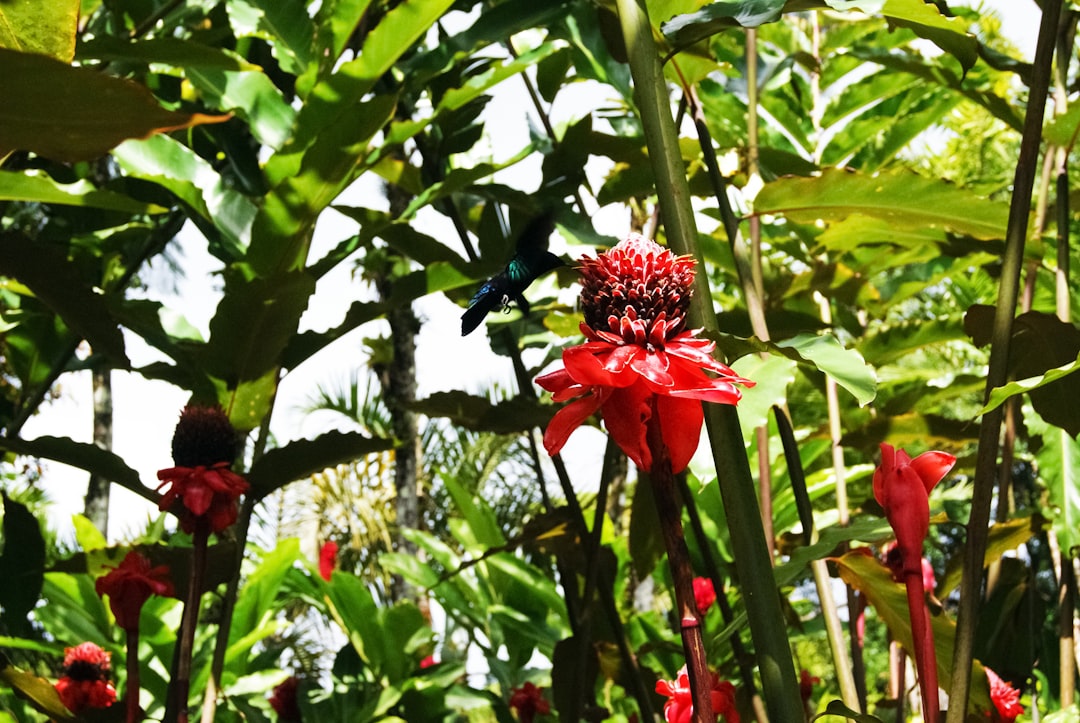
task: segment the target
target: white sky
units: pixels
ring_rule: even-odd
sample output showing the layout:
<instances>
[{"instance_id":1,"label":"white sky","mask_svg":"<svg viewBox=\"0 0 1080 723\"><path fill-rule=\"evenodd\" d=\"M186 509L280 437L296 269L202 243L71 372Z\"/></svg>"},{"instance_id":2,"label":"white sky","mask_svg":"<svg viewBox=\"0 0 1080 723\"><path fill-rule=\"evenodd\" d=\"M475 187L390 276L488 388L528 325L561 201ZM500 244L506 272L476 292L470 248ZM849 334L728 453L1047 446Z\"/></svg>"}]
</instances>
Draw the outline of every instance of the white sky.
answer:
<instances>
[{"instance_id":1,"label":"white sky","mask_svg":"<svg viewBox=\"0 0 1080 723\"><path fill-rule=\"evenodd\" d=\"M425 320L418 343L420 396L456 389L479 393L494 381L507 390L514 385L509 361L491 353L483 327L464 339L460 335L460 309L438 293L415 304L418 312ZM155 485L156 470L171 465L170 438L187 393L163 383L148 382L136 373L114 372L114 451L138 471L146 484ZM325 429L326 417L304 420L296 411L318 384L337 388L365 364L360 337L375 333L369 329L345 337L283 381L271 428L279 442L314 435ZM189 277L181 281L177 295L159 296L168 306L181 311L205 336L218 296L219 279L209 274L220 266L204 254L205 242L197 232L187 233L183 245ZM66 374L61 381L61 396L27 424L22 435L31 439L41 435L65 436L89 443L92 426L89 374ZM504 84L484 115L490 127L498 128L499 135L491 140L494 159L507 159L528 141L527 114L532 107L519 84L512 79ZM322 330L336 325L345 309L362 294L349 277L351 264L345 264L322 281L302 322L302 328ZM82 512L87 473L56 463L47 463L44 482L55 502L51 523L70 539L71 515ZM1004 29L1028 59L1033 55L1039 12L1033 0L986 0L985 6L996 8L1003 18ZM137 533L156 510L136 495L114 485L110 515L110 539L124 539ZM572 472L580 473L581 484L592 486L603 449L598 431L582 429L572 436L564 455L580 462L573 465ZM552 112L556 125L604 104L594 85L576 84L561 93ZM313 259L354 232L352 222L331 211L319 222ZM610 207L592 217L596 230L616 237L627 229L624 212ZM357 185L338 203L379 206L379 189ZM133 335L125 333L129 355L137 366L160 357ZM456 236L449 224L431 214L422 230L451 245ZM539 179L538 159L532 158L505 172L519 188L523 178ZM598 189L603 169L599 164L588 170ZM563 254L567 248L554 238L551 250Z\"/></svg>"}]
</instances>

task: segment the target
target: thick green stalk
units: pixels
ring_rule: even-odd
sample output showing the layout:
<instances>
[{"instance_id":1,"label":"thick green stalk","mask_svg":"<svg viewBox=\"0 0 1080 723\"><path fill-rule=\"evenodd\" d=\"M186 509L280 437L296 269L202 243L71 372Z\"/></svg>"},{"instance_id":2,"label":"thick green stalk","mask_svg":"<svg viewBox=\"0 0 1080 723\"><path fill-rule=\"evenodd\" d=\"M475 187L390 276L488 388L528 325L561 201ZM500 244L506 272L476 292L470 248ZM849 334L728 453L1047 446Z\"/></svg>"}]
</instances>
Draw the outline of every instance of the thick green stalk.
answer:
<instances>
[{"instance_id":1,"label":"thick green stalk","mask_svg":"<svg viewBox=\"0 0 1080 723\"><path fill-rule=\"evenodd\" d=\"M1043 4L1043 13L1036 50L1019 157L1016 169L995 315L985 393L1007 382L1007 364L1013 320L1018 297L1019 283L1034 181L1039 153L1042 125L1050 80L1052 59L1062 4L1061 0L1046 0ZM981 596L983 563L987 544L989 515L997 467L997 459L1003 409L999 407L984 416L981 424L970 517L968 524L954 652L947 723L964 723L970 691L974 639Z\"/></svg>"},{"instance_id":2,"label":"thick green stalk","mask_svg":"<svg viewBox=\"0 0 1080 723\"><path fill-rule=\"evenodd\" d=\"M804 716L783 616L763 530L753 477L749 466L738 417L734 406L705 404L705 414L712 451L728 521L737 571L748 615L770 719L779 722L800 722ZM617 0L617 7L635 86L636 100L645 133L668 243L675 253L692 255L702 263L686 176L659 58L646 10L637 0ZM707 274L696 274L695 298L690 310L690 324L717 331Z\"/></svg>"}]
</instances>

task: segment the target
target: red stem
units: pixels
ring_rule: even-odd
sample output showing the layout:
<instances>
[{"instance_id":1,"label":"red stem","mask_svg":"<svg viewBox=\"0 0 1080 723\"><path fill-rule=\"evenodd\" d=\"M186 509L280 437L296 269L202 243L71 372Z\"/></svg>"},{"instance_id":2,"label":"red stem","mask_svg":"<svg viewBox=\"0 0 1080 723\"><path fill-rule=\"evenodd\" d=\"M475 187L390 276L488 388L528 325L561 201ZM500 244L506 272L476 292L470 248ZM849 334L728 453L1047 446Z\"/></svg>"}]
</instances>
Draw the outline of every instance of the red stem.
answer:
<instances>
[{"instance_id":1,"label":"red stem","mask_svg":"<svg viewBox=\"0 0 1080 723\"><path fill-rule=\"evenodd\" d=\"M937 723L940 717L939 690L937 671L936 653L929 611L926 603L921 570L918 572L905 571L904 578L906 587L916 665L918 671L923 710L923 719L929 723Z\"/></svg>"},{"instance_id":2,"label":"red stem","mask_svg":"<svg viewBox=\"0 0 1080 723\"><path fill-rule=\"evenodd\" d=\"M205 569L207 548L209 533L208 523L201 519L196 522L196 527L193 534L193 551L188 593L181 625L179 659L173 694L176 708L176 723L188 723L188 702L190 687L190 677L194 635L197 626L203 574Z\"/></svg>"},{"instance_id":3,"label":"red stem","mask_svg":"<svg viewBox=\"0 0 1080 723\"><path fill-rule=\"evenodd\" d=\"M662 533L667 551L679 613L681 633L693 705L694 723L716 723L717 715L712 709L711 688L711 675L707 665L706 653L701 630L701 618L693 592L693 573L685 540L674 475L672 471L669 452L662 439L654 405L652 418L647 426L647 439L653 459L650 480Z\"/></svg>"},{"instance_id":4,"label":"red stem","mask_svg":"<svg viewBox=\"0 0 1080 723\"><path fill-rule=\"evenodd\" d=\"M142 720L141 709L139 702L140 692L140 667L138 654L139 638L139 632L137 626L133 629L127 631L126 641L127 645L126 656L126 690L125 694L126 706L126 723L137 723Z\"/></svg>"}]
</instances>

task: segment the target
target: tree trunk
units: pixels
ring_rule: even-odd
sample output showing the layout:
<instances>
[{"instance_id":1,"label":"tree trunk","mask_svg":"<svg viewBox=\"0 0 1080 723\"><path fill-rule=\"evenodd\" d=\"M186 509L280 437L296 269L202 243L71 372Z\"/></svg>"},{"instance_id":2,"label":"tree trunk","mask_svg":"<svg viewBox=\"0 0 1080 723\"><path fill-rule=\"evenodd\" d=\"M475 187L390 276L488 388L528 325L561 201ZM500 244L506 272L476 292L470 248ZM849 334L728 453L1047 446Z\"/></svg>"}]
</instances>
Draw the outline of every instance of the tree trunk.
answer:
<instances>
[{"instance_id":1,"label":"tree trunk","mask_svg":"<svg viewBox=\"0 0 1080 723\"><path fill-rule=\"evenodd\" d=\"M111 382L111 369L94 369L92 376L93 412L93 443L102 449L111 450L112 444L113 412ZM92 474L89 479L84 508L84 515L107 537L108 531L108 518L111 480Z\"/></svg>"}]
</instances>

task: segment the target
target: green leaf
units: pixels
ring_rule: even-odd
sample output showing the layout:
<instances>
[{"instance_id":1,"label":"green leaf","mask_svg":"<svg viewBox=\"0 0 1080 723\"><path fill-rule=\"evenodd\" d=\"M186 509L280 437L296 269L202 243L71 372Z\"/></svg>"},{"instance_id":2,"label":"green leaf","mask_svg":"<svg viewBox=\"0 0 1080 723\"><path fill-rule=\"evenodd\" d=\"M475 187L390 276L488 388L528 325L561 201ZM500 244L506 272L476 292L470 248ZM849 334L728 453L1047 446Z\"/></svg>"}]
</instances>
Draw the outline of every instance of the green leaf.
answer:
<instances>
[{"instance_id":1,"label":"green leaf","mask_svg":"<svg viewBox=\"0 0 1080 723\"><path fill-rule=\"evenodd\" d=\"M257 211L255 204L241 193L227 186L213 167L188 147L168 136L156 135L141 141L127 141L116 148L112 154L129 175L157 183L175 195L198 215L212 222L212 226L225 238L225 258L234 259L241 257L250 239L251 226Z\"/></svg>"},{"instance_id":2,"label":"green leaf","mask_svg":"<svg viewBox=\"0 0 1080 723\"><path fill-rule=\"evenodd\" d=\"M496 547L506 544L506 539L492 510L483 499L474 495L462 486L458 481L444 474L441 478L454 502L455 506L461 513L470 530L472 537L476 544L486 547Z\"/></svg>"},{"instance_id":3,"label":"green leaf","mask_svg":"<svg viewBox=\"0 0 1080 723\"><path fill-rule=\"evenodd\" d=\"M786 177L765 185L754 201L754 215L781 215L799 223L810 223L840 221L855 213L887 221L900 230L923 227L939 228L985 240L1004 239L1009 210L1008 204L985 199L943 180L924 177L908 171L885 172L870 176L834 168L823 171L820 176L809 178Z\"/></svg>"},{"instance_id":4,"label":"green leaf","mask_svg":"<svg viewBox=\"0 0 1080 723\"><path fill-rule=\"evenodd\" d=\"M857 9L867 14L877 14L886 0L801 0L797 3L790 0L717 0L694 12L678 15L661 25L661 31L672 45L679 48L688 46L726 29L739 26L749 28L759 27L764 24L778 21L785 11L803 10L830 7L837 10Z\"/></svg>"},{"instance_id":5,"label":"green leaf","mask_svg":"<svg viewBox=\"0 0 1080 723\"><path fill-rule=\"evenodd\" d=\"M1077 135L1080 131L1080 104L1070 104L1065 114L1053 116L1044 127L1043 136L1046 141L1064 148L1072 148L1076 141Z\"/></svg>"},{"instance_id":6,"label":"green leaf","mask_svg":"<svg viewBox=\"0 0 1080 723\"><path fill-rule=\"evenodd\" d=\"M815 716L811 721L812 723L827 717L833 716L842 717L855 721L857 723L884 723L878 717L852 710L845 705L839 700L832 700L827 705L825 711Z\"/></svg>"},{"instance_id":7,"label":"green leaf","mask_svg":"<svg viewBox=\"0 0 1080 723\"><path fill-rule=\"evenodd\" d=\"M651 482L635 485L631 502L628 536L628 543L633 569L640 579L645 579L651 575L660 559L665 555L666 550L659 518L656 508Z\"/></svg>"},{"instance_id":8,"label":"green leaf","mask_svg":"<svg viewBox=\"0 0 1080 723\"><path fill-rule=\"evenodd\" d=\"M670 43L677 47L685 47L726 29L737 26L748 27L757 27L763 24L777 21L782 15L786 0L717 0L694 12L678 15L661 24L661 31Z\"/></svg>"},{"instance_id":9,"label":"green leaf","mask_svg":"<svg viewBox=\"0 0 1080 723\"><path fill-rule=\"evenodd\" d=\"M211 105L223 111L232 111L249 123L252 134L262 143L274 149L280 149L289 138L295 118L295 112L269 78L259 70L234 71L208 67L186 69L186 75L203 94Z\"/></svg>"},{"instance_id":10,"label":"green leaf","mask_svg":"<svg viewBox=\"0 0 1080 723\"><path fill-rule=\"evenodd\" d=\"M172 37L157 37L133 41L125 38L100 35L78 45L77 52L79 58L115 61L138 61L146 63L162 63L185 68L213 68L232 71L253 70L258 68L236 54L224 49L212 47L187 39Z\"/></svg>"},{"instance_id":11,"label":"green leaf","mask_svg":"<svg viewBox=\"0 0 1080 723\"><path fill-rule=\"evenodd\" d=\"M231 270L227 272L225 293L210 323L211 336L204 350L205 369L232 388L244 381L257 380L280 363L280 356L290 338L295 334L299 320L315 287L315 280L301 270L269 278L244 279L239 271Z\"/></svg>"},{"instance_id":12,"label":"green leaf","mask_svg":"<svg viewBox=\"0 0 1080 723\"><path fill-rule=\"evenodd\" d=\"M106 75L95 69L73 67L44 56L0 49L0 96L6 100L0 107L0 155L16 150L28 150L58 161L72 162L99 158L125 139L144 138L153 134L227 120L227 116L181 113L164 109L147 89L130 81Z\"/></svg>"},{"instance_id":13,"label":"green leaf","mask_svg":"<svg viewBox=\"0 0 1080 723\"><path fill-rule=\"evenodd\" d=\"M447 417L455 424L471 430L503 434L511 434L546 425L554 412L552 407L542 404L536 400L520 396L493 404L486 398L459 391L438 392L411 405L414 410L430 417Z\"/></svg>"},{"instance_id":14,"label":"green leaf","mask_svg":"<svg viewBox=\"0 0 1080 723\"><path fill-rule=\"evenodd\" d=\"M1033 535L1038 534L1039 520L1032 517L1022 517L991 525L989 530L983 566L985 568L1000 559L1003 553L1019 548L1032 539ZM935 593L940 599L947 599L961 582L964 555L961 549L948 560L944 576L938 584ZM1074 498L1073 505L1078 501Z\"/></svg>"},{"instance_id":15,"label":"green leaf","mask_svg":"<svg viewBox=\"0 0 1080 723\"><path fill-rule=\"evenodd\" d=\"M869 363L877 367L892 363L915 351L926 347L967 338L962 317L958 315L899 322L877 326L868 332L858 344L858 349Z\"/></svg>"},{"instance_id":16,"label":"green leaf","mask_svg":"<svg viewBox=\"0 0 1080 723\"><path fill-rule=\"evenodd\" d=\"M832 223L815 239L825 250L842 252L854 250L867 243L887 243L906 249L925 248L929 245L942 245L948 240L944 229L922 227L900 228L886 220L857 213Z\"/></svg>"},{"instance_id":17,"label":"green leaf","mask_svg":"<svg viewBox=\"0 0 1080 723\"><path fill-rule=\"evenodd\" d=\"M0 2L0 47L22 52L43 54L67 63L73 59L81 0L32 0L23 2Z\"/></svg>"},{"instance_id":18,"label":"green leaf","mask_svg":"<svg viewBox=\"0 0 1080 723\"><path fill-rule=\"evenodd\" d=\"M788 357L808 362L834 380L853 395L862 407L875 399L877 381L873 368L867 364L860 353L853 349L845 349L835 337L828 335L801 334L775 343L775 347Z\"/></svg>"},{"instance_id":19,"label":"green leaf","mask_svg":"<svg viewBox=\"0 0 1080 723\"><path fill-rule=\"evenodd\" d=\"M748 441L755 433L755 429L768 420L771 408L775 405L785 405L787 398L787 388L795 378L796 363L792 359L771 355L763 359L755 353L741 357L732 364L732 369L740 375L755 382L755 386L741 389L743 395L738 404L739 416L744 435Z\"/></svg>"},{"instance_id":20,"label":"green leaf","mask_svg":"<svg viewBox=\"0 0 1080 723\"><path fill-rule=\"evenodd\" d=\"M74 720L60 699L54 684L50 681L19 669L12 665L5 655L0 651L0 681L15 691L31 705L36 710L47 715L53 720L62 721Z\"/></svg>"},{"instance_id":21,"label":"green leaf","mask_svg":"<svg viewBox=\"0 0 1080 723\"><path fill-rule=\"evenodd\" d=\"M383 633L377 608L371 593L363 581L354 576L335 571L326 589L332 608L331 612L361 659L373 666L379 662L377 657L381 652L380 639Z\"/></svg>"},{"instance_id":22,"label":"green leaf","mask_svg":"<svg viewBox=\"0 0 1080 723\"><path fill-rule=\"evenodd\" d=\"M239 591L229 632L228 654L230 661L230 670L240 675L248 672L246 666L251 658L250 649L258 641L251 635L264 627L272 618L275 612L274 603L285 577L294 564L302 558L298 539L293 538L280 541L274 550L265 554L259 565L246 579Z\"/></svg>"},{"instance_id":23,"label":"green leaf","mask_svg":"<svg viewBox=\"0 0 1080 723\"><path fill-rule=\"evenodd\" d=\"M922 0L886 0L882 13L897 24L910 29L918 35L931 41L941 49L955 57L960 63L964 74L973 66L978 58L978 39L967 32L968 23L963 19L955 17L946 18L935 5L926 3Z\"/></svg>"},{"instance_id":24,"label":"green leaf","mask_svg":"<svg viewBox=\"0 0 1080 723\"><path fill-rule=\"evenodd\" d=\"M76 467L116 483L145 497L153 497L153 493L142 485L138 473L130 467L118 456L93 444L77 442L68 438L42 436L32 440L4 437L0 437L0 448L17 454L53 460Z\"/></svg>"},{"instance_id":25,"label":"green leaf","mask_svg":"<svg viewBox=\"0 0 1080 723\"><path fill-rule=\"evenodd\" d=\"M45 543L38 521L25 505L13 500L0 490L0 499L3 505L3 552L0 556L0 578L6 582L0 587L0 619L4 622L6 629L17 632L28 632L27 615L34 607L41 593L46 552Z\"/></svg>"},{"instance_id":26,"label":"green leaf","mask_svg":"<svg viewBox=\"0 0 1080 723\"><path fill-rule=\"evenodd\" d=\"M307 478L330 467L356 460L370 454L393 448L393 441L388 439L372 438L356 432L330 431L312 440L295 440L282 447L270 450L253 464L248 476L254 494L261 498L292 481Z\"/></svg>"},{"instance_id":27,"label":"green leaf","mask_svg":"<svg viewBox=\"0 0 1080 723\"><path fill-rule=\"evenodd\" d=\"M273 53L285 71L293 75L301 75L311 61L315 27L307 11L307 3L302 0L237 0L228 6L238 34L256 34L271 40L270 46Z\"/></svg>"},{"instance_id":28,"label":"green leaf","mask_svg":"<svg viewBox=\"0 0 1080 723\"><path fill-rule=\"evenodd\" d=\"M347 107L339 105L327 110L328 122L320 125L322 131L317 139L307 144L293 140L267 162L266 175L272 189L255 220L248 261L259 273L268 274L279 269L296 269L305 264L315 220L362 171L368 158L370 140L388 121L396 108L397 96L378 95L363 103ZM302 116L298 121L297 133L308 127Z\"/></svg>"},{"instance_id":29,"label":"green leaf","mask_svg":"<svg viewBox=\"0 0 1080 723\"><path fill-rule=\"evenodd\" d=\"M133 214L152 213L164 213L167 209L159 206L138 201L122 194L107 190L95 188L89 181L81 180L68 184L58 183L43 171L28 170L23 172L0 171L0 201L22 201L96 208Z\"/></svg>"},{"instance_id":30,"label":"green leaf","mask_svg":"<svg viewBox=\"0 0 1080 723\"><path fill-rule=\"evenodd\" d=\"M1042 387L1075 372L1080 369L1080 356L1074 361L1048 370L1045 374L1012 382L1000 387L996 387L991 390L989 400L978 414L984 414L998 407L1010 398Z\"/></svg>"},{"instance_id":31,"label":"green leaf","mask_svg":"<svg viewBox=\"0 0 1080 723\"><path fill-rule=\"evenodd\" d=\"M332 71L345 48L348 41L365 15L371 0L329 0L321 3L315 18L315 31L313 59L304 74L296 80L296 92L302 99L307 97L314 83L324 78Z\"/></svg>"},{"instance_id":32,"label":"green leaf","mask_svg":"<svg viewBox=\"0 0 1080 723\"><path fill-rule=\"evenodd\" d=\"M61 317L67 326L89 342L94 351L108 356L122 369L130 365L125 352L123 337L120 330L112 320L104 296L94 291L84 282L81 269L53 244L32 241L18 232L0 233L0 273L15 278L28 287L34 295Z\"/></svg>"},{"instance_id":33,"label":"green leaf","mask_svg":"<svg viewBox=\"0 0 1080 723\"><path fill-rule=\"evenodd\" d=\"M1049 493L1049 506L1053 513L1053 526L1058 538L1060 549L1072 556L1079 552L1080 540L1080 480L1077 475L1080 470L1080 443L1064 430L1050 425L1037 414L1030 413L1025 405L1024 421L1030 434L1041 438L1042 444L1034 457L1039 474Z\"/></svg>"},{"instance_id":34,"label":"green leaf","mask_svg":"<svg viewBox=\"0 0 1080 723\"><path fill-rule=\"evenodd\" d=\"M344 64L332 75L314 86L299 114L293 143L286 150L295 154L301 154L323 135L325 129L332 125L363 120L363 116L356 111L356 106L375 84L393 65L453 4L453 0L404 0L387 13L365 37L360 56Z\"/></svg>"}]
</instances>

